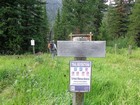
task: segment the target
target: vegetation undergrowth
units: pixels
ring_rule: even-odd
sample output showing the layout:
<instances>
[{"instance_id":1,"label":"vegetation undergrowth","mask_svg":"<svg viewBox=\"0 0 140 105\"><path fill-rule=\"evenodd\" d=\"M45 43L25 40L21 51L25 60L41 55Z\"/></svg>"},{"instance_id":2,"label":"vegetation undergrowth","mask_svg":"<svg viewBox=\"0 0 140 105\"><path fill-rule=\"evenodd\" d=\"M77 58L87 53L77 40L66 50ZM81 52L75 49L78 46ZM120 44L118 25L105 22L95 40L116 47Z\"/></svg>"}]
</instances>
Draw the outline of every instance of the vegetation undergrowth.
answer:
<instances>
[{"instance_id":1,"label":"vegetation undergrowth","mask_svg":"<svg viewBox=\"0 0 140 105\"><path fill-rule=\"evenodd\" d=\"M15 105L13 104L22 105L72 105L72 93L69 92L69 61L74 59L71 57L56 57L52 59L50 54L43 54L41 55L22 55L4 56L0 56L0 64L1 62L0 69L0 104L3 105ZM132 51L132 55L128 55L127 49L118 49L117 53L114 53L114 49L107 47L107 53L105 58L88 58L86 59L92 61L92 84L90 93L85 93L85 98L84 105L139 105L140 103L140 49L138 48Z\"/></svg>"}]
</instances>

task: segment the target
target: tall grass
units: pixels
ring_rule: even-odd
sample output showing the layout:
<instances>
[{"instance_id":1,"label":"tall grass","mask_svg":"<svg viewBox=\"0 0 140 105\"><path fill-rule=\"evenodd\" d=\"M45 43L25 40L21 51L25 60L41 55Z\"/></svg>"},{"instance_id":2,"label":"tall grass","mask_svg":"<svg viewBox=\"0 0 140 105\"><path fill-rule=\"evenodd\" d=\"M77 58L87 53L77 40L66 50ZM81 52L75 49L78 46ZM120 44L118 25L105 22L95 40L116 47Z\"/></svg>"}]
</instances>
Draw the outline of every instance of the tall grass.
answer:
<instances>
[{"instance_id":1,"label":"tall grass","mask_svg":"<svg viewBox=\"0 0 140 105\"><path fill-rule=\"evenodd\" d=\"M72 105L72 93L70 93L68 89L69 87L69 61L74 59L73 58L59 57L52 59L49 54L43 54L36 56L38 55L6 56L0 56L0 63L2 64L0 67L0 82L1 86L0 99L0 104L3 105ZM85 93L85 100L84 105L139 105L140 103L140 49L135 49L132 54L133 55L128 55L126 49L119 50L120 53L115 54L111 48L107 48L107 53L105 58L90 58L86 59L93 62L92 69L92 84L90 93ZM8 74L8 76L4 76Z\"/></svg>"}]
</instances>

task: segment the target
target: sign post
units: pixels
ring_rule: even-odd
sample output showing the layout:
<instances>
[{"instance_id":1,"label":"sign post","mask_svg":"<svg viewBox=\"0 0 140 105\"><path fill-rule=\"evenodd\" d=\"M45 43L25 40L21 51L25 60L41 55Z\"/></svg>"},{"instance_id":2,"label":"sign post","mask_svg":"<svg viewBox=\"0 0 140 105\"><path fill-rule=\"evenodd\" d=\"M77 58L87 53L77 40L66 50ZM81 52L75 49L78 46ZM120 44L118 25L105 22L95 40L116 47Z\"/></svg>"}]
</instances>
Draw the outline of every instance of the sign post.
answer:
<instances>
[{"instance_id":1,"label":"sign post","mask_svg":"<svg viewBox=\"0 0 140 105\"><path fill-rule=\"evenodd\" d=\"M31 46L33 46L33 54L35 54L35 40L32 39L31 42Z\"/></svg>"},{"instance_id":2,"label":"sign post","mask_svg":"<svg viewBox=\"0 0 140 105\"><path fill-rule=\"evenodd\" d=\"M70 64L70 91L73 92L88 92L90 91L91 75L91 70L92 66L91 65L91 61L83 61L79 60L81 61L71 61Z\"/></svg>"},{"instance_id":3,"label":"sign post","mask_svg":"<svg viewBox=\"0 0 140 105\"><path fill-rule=\"evenodd\" d=\"M70 91L73 92L73 105L84 105L84 92L88 92L90 91L91 75L91 63L90 61L86 61L86 57L105 57L105 53L106 43L105 41L88 41L84 40L89 38L85 38L83 34L82 33L82 37L81 34L76 36L78 36L78 38L74 35L70 35L73 37L74 37L73 41L57 41L57 49L58 47L57 54L59 56L67 56L65 57L73 56L75 61L71 61L70 64ZM91 37L92 36L88 37L91 38Z\"/></svg>"},{"instance_id":4,"label":"sign post","mask_svg":"<svg viewBox=\"0 0 140 105\"><path fill-rule=\"evenodd\" d=\"M78 61L79 59L79 57L77 61L71 61L70 64L70 91L73 92L74 92L73 95L73 105L84 105L84 92L88 92L90 91L91 83L91 62L89 61Z\"/></svg>"}]
</instances>

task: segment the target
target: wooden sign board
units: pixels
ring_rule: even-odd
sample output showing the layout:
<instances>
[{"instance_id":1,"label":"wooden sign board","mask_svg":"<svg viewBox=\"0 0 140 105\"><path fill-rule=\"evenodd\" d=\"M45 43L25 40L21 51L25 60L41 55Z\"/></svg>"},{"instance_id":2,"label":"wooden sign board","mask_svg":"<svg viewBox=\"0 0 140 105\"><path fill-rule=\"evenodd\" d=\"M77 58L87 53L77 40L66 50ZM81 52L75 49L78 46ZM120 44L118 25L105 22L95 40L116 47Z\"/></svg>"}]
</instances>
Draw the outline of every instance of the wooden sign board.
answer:
<instances>
[{"instance_id":1,"label":"wooden sign board","mask_svg":"<svg viewBox=\"0 0 140 105\"><path fill-rule=\"evenodd\" d=\"M57 55L60 56L66 56L81 57L105 57L106 50L105 52L106 46L106 41L57 41Z\"/></svg>"},{"instance_id":2,"label":"wooden sign board","mask_svg":"<svg viewBox=\"0 0 140 105\"><path fill-rule=\"evenodd\" d=\"M82 41L92 41L92 38L93 34L92 33L88 34L72 34L72 33L69 35L71 40L75 41L79 41L77 40Z\"/></svg>"}]
</instances>

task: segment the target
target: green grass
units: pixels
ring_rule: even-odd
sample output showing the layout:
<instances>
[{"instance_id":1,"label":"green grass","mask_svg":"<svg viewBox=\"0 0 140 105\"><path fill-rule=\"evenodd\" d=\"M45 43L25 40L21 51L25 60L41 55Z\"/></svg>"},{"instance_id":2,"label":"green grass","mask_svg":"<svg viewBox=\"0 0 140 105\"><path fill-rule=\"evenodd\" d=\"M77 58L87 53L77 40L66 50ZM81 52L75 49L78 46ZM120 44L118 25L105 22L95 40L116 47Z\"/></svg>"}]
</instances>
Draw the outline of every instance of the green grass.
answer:
<instances>
[{"instance_id":1,"label":"green grass","mask_svg":"<svg viewBox=\"0 0 140 105\"><path fill-rule=\"evenodd\" d=\"M72 58L62 57L58 57L53 60L49 54L43 54L41 55L22 55L4 56L0 56L0 105L72 105L72 93L70 93L68 89L69 87L69 61L74 59ZM126 49L118 49L118 53L114 54L113 48L107 48L107 53L105 58L86 58L93 62L92 69L92 84L90 93L85 93L84 105L140 105L140 49L133 50L132 55L128 55Z\"/></svg>"}]
</instances>

